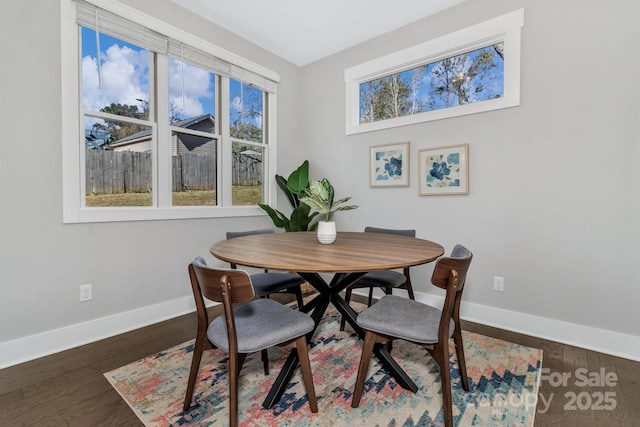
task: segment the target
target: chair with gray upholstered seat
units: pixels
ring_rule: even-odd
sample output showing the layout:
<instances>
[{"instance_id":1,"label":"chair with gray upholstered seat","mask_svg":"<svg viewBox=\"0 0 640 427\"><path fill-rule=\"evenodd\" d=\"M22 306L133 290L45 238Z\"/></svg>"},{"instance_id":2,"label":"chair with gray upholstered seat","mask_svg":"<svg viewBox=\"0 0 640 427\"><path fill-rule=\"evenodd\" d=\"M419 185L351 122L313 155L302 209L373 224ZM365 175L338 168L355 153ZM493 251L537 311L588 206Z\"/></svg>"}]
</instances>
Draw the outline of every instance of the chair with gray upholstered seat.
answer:
<instances>
[{"instance_id":1,"label":"chair with gray upholstered seat","mask_svg":"<svg viewBox=\"0 0 640 427\"><path fill-rule=\"evenodd\" d=\"M376 303L358 315L357 322L365 331L363 348L352 401L352 407L358 407L362 396L365 379L374 345L396 339L401 339L425 347L433 357L440 367L445 425L449 427L453 425L451 385L451 375L449 367L449 339L453 336L463 389L469 392L469 387L460 324L459 313L462 294L472 254L468 249L457 244L449 257L443 257L437 260L431 279L432 284L446 291L443 308L439 309L413 300L392 295L385 295Z\"/></svg>"},{"instance_id":2,"label":"chair with gray upholstered seat","mask_svg":"<svg viewBox=\"0 0 640 427\"><path fill-rule=\"evenodd\" d=\"M273 293L287 293L295 295L300 310L304 306L302 294L301 285L306 281L296 274L281 272L271 272L266 270L262 273L251 274L251 278L256 296L267 298ZM257 230L253 230L237 232L231 231L226 233L227 239L258 234L274 233L275 231L271 229L261 229ZM236 264L230 263L233 269L237 268Z\"/></svg>"},{"instance_id":3,"label":"chair with gray upholstered seat","mask_svg":"<svg viewBox=\"0 0 640 427\"><path fill-rule=\"evenodd\" d=\"M409 299L415 299L410 277L409 267L406 267L402 272L391 270L373 271L366 274L359 279L345 290L345 301L349 303L353 289L364 288L369 288L368 302L368 306L372 306L373 293L373 289L377 287L383 290L387 295L392 294L393 289L406 289ZM363 231L368 232L394 234L415 237L416 231L412 229L387 229L367 226ZM345 324L344 317L341 321L340 330L344 330Z\"/></svg>"},{"instance_id":4,"label":"chair with gray upholstered seat","mask_svg":"<svg viewBox=\"0 0 640 427\"><path fill-rule=\"evenodd\" d=\"M243 270L208 267L202 258L198 257L189 266L189 273L198 319L197 332L190 373L183 408L186 412L190 408L199 367L204 349L214 347L223 350L229 354L228 361L229 390L230 394L229 425L238 426L238 377L247 353L259 352L274 345L296 348L298 355L311 412L318 412L307 346L306 334L314 330L314 321L306 314L266 298L255 299L250 276ZM203 297L223 304L224 314L209 323L208 314Z\"/></svg>"}]
</instances>

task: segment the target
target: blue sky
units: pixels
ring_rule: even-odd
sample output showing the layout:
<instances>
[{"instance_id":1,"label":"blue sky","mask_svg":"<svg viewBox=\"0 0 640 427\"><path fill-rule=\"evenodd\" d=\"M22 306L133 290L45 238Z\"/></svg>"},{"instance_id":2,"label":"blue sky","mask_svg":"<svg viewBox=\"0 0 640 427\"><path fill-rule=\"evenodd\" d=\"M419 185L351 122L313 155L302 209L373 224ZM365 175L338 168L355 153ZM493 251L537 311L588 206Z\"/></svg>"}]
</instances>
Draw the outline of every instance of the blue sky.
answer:
<instances>
[{"instance_id":1,"label":"blue sky","mask_svg":"<svg viewBox=\"0 0 640 427\"><path fill-rule=\"evenodd\" d=\"M100 37L102 89L99 88L96 38L94 30L82 26L82 42L83 107L95 111L111 103L134 105L140 105L139 99L149 100L149 52L137 46L101 33ZM212 114L215 118L214 93L214 74L203 69L169 58L169 98L182 119L203 114ZM232 115L243 108L240 97L240 84L232 82L230 90L231 94ZM258 90L244 84L243 89L244 101L247 102L250 92Z\"/></svg>"}]
</instances>

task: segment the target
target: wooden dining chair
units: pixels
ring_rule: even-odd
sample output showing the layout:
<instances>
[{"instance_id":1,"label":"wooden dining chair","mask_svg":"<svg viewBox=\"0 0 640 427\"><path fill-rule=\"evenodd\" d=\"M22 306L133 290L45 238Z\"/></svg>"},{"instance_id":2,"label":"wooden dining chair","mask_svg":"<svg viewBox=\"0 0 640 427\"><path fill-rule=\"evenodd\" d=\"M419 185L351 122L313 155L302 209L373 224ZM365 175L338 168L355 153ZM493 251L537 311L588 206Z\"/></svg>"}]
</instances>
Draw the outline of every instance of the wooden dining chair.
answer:
<instances>
[{"instance_id":1,"label":"wooden dining chair","mask_svg":"<svg viewBox=\"0 0 640 427\"><path fill-rule=\"evenodd\" d=\"M190 408L203 351L209 348L218 348L228 353L228 370L230 402L229 415L229 425L235 427L238 423L238 377L247 354L275 346L291 347L297 350L308 400L312 413L318 412L312 374L308 355L306 335L314 329L314 321L304 313L285 306L271 299L256 299L250 276L243 270L208 267L203 258L198 257L190 264L188 269L195 301L198 320L196 339L183 408L186 412ZM219 316L209 323L208 313L203 298L222 303L224 308L224 315Z\"/></svg>"},{"instance_id":2,"label":"wooden dining chair","mask_svg":"<svg viewBox=\"0 0 640 427\"><path fill-rule=\"evenodd\" d=\"M264 272L252 274L251 278L255 295L261 298L267 298L274 293L294 294L299 308L301 311L304 305L301 286L306 281L296 274L281 272L272 272L265 268ZM226 238L231 239L251 235L275 233L274 229L256 229L258 230L236 231L230 231L226 233ZM268 350L264 349L261 355L265 375L269 374ZM236 269L237 265L234 263L230 263L232 269Z\"/></svg>"},{"instance_id":3,"label":"wooden dining chair","mask_svg":"<svg viewBox=\"0 0 640 427\"><path fill-rule=\"evenodd\" d=\"M387 295L392 294L393 289L405 289L410 299L415 300L410 277L409 267L404 267L402 274L398 271L390 270L373 271L364 275L346 289L344 299L349 304L353 289L364 288L369 288L368 301L368 306L372 306L373 292L374 288L381 288ZM416 232L414 229L388 229L366 226L363 232L382 233L410 236L415 238ZM341 320L340 330L343 331L345 326L344 316Z\"/></svg>"},{"instance_id":4,"label":"wooden dining chair","mask_svg":"<svg viewBox=\"0 0 640 427\"><path fill-rule=\"evenodd\" d=\"M449 257L444 257L437 260L431 279L432 284L447 291L443 307L439 309L416 301L392 295L386 295L373 305L358 315L357 322L365 331L364 342L351 406L355 408L359 406L374 344L400 339L419 345L427 349L440 367L445 426L449 427L453 425L452 409L451 376L449 365L449 339L453 336L463 389L469 392L469 386L460 325L459 313L462 294L468 270L473 254L462 245L456 245Z\"/></svg>"},{"instance_id":5,"label":"wooden dining chair","mask_svg":"<svg viewBox=\"0 0 640 427\"><path fill-rule=\"evenodd\" d=\"M281 293L294 294L300 310L304 305L302 294L301 286L306 281L296 274L281 272L272 272L266 269L261 273L252 274L251 277L255 293L258 297L268 298L270 294L277 293ZM226 233L227 239L231 239L244 236L259 234L275 233L274 229L258 229L260 230L238 231L230 231ZM231 263L231 268L237 268L236 264Z\"/></svg>"}]
</instances>

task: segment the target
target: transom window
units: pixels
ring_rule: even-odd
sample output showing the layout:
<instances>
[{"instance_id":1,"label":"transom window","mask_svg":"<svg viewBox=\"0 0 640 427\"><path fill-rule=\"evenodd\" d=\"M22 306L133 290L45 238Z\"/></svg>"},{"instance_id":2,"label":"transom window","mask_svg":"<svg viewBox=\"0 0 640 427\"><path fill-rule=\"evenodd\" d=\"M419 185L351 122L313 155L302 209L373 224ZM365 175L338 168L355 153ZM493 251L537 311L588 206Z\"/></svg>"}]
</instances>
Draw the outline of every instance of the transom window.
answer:
<instances>
[{"instance_id":1,"label":"transom window","mask_svg":"<svg viewBox=\"0 0 640 427\"><path fill-rule=\"evenodd\" d=\"M519 105L520 28L523 24L523 11L519 10L465 29L345 70L347 104L346 133L350 134L439 119Z\"/></svg>"},{"instance_id":2,"label":"transom window","mask_svg":"<svg viewBox=\"0 0 640 427\"><path fill-rule=\"evenodd\" d=\"M256 204L269 200L268 171L274 168L275 156L270 155L270 144L274 139L266 124L275 108L276 74L240 58L240 65L224 58L239 58L206 42L131 9L116 1L106 0L99 4L112 10L108 11L81 0L61 0L64 29L73 14L76 38L70 30L67 35L79 43L76 89L71 84L71 67L65 75L63 64L63 87L78 94L79 119L76 126L81 136L79 144L67 136L63 143L65 164L64 221L71 222L179 218L252 214L261 213ZM68 169L74 165L73 156L78 159L75 177ZM72 56L63 49L63 63ZM265 76L251 69L266 70Z\"/></svg>"},{"instance_id":3,"label":"transom window","mask_svg":"<svg viewBox=\"0 0 640 427\"><path fill-rule=\"evenodd\" d=\"M418 66L405 71L367 81L360 84L360 124L368 123L478 102L499 98L504 95L504 61L503 57L504 43L497 44L447 58L431 63Z\"/></svg>"}]
</instances>

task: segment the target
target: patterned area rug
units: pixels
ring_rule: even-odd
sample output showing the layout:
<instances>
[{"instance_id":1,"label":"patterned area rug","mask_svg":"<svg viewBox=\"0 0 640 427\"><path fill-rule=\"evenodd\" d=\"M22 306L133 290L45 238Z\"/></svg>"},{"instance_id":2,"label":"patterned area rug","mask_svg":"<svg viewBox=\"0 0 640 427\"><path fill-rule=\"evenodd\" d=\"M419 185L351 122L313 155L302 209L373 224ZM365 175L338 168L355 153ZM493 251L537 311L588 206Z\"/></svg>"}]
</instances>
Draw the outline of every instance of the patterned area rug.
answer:
<instances>
[{"instance_id":1,"label":"patterned area rug","mask_svg":"<svg viewBox=\"0 0 640 427\"><path fill-rule=\"evenodd\" d=\"M263 409L262 404L288 353L286 349L270 349L270 376L264 376L259 354L248 355L240 375L239 423L247 426L443 426L443 417L439 368L425 349L400 341L395 341L392 355L420 388L415 394L403 389L382 369L373 356L360 407L350 408L362 344L348 327L344 332L339 331L340 317L331 305L314 336L309 351L319 409L317 415L310 412L299 368L281 400L271 409ZM193 349L193 342L188 342L103 374L146 426L224 426L228 424L228 391L226 358L220 350L205 350L190 412L183 412L182 407ZM533 426L536 407L543 351L463 331L463 336L471 392L466 392L462 389L452 342L450 367L452 371L454 426ZM351 303L357 311L365 306Z\"/></svg>"}]
</instances>

